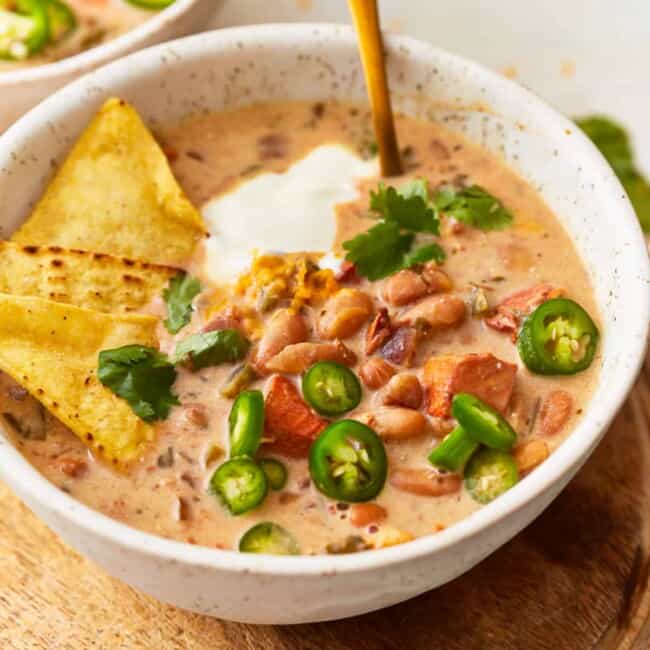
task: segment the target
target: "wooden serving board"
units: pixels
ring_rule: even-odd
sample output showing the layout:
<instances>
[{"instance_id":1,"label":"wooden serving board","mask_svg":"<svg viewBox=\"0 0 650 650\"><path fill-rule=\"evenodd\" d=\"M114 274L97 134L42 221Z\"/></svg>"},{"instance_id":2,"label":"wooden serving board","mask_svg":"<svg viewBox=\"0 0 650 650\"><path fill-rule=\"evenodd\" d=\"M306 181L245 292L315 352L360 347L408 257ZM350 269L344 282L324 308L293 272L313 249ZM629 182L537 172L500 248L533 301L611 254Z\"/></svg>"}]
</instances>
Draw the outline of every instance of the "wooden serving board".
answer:
<instances>
[{"instance_id":1,"label":"wooden serving board","mask_svg":"<svg viewBox=\"0 0 650 650\"><path fill-rule=\"evenodd\" d=\"M439 589L392 608L344 621L289 627L254 626L230 623L195 615L162 604L118 582L63 544L4 485L0 484L0 647L4 650L112 649L199 650L207 649L368 650L378 648L456 650L648 650L650 646L650 592L648 581L650 562L650 357L634 390L602 444L584 468L546 512L516 538L464 576Z\"/></svg>"}]
</instances>

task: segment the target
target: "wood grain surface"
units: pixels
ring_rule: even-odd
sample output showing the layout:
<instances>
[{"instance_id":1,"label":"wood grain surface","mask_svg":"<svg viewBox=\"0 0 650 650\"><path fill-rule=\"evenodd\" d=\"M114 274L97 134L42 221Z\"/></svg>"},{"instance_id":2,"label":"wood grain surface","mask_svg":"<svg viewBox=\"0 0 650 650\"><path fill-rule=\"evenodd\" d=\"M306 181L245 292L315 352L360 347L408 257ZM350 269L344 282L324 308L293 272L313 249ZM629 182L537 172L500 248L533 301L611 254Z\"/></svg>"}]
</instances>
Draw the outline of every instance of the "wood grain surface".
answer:
<instances>
[{"instance_id":1,"label":"wood grain surface","mask_svg":"<svg viewBox=\"0 0 650 650\"><path fill-rule=\"evenodd\" d=\"M0 646L1 650L175 649L353 650L387 649L486 650L648 650L650 646L650 591L648 587L650 515L650 359L633 392L605 439L585 467L544 514L516 538L470 572L442 588L386 610L343 621L290 627L252 626L225 622L195 615L159 603L116 581L65 545L0 483Z\"/></svg>"}]
</instances>

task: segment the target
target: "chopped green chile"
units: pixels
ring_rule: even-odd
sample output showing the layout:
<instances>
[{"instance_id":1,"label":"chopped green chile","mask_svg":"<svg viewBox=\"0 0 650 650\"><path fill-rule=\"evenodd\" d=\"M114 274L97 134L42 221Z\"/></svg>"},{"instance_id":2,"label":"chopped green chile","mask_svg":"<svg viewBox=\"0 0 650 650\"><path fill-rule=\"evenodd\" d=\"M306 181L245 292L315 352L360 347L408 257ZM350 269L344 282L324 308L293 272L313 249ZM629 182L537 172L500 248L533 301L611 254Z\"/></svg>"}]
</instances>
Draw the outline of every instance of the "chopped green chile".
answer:
<instances>
[{"instance_id":1,"label":"chopped green chile","mask_svg":"<svg viewBox=\"0 0 650 650\"><path fill-rule=\"evenodd\" d=\"M57 42L67 37L77 26L77 20L75 15L71 8L62 0L46 0L46 6L49 19L51 38L53 42Z\"/></svg>"},{"instance_id":2,"label":"chopped green chile","mask_svg":"<svg viewBox=\"0 0 650 650\"><path fill-rule=\"evenodd\" d=\"M251 343L236 329L225 329L221 330L194 334L181 341L177 346L173 358L173 362L187 365L193 371L223 363L231 363L241 360L248 352Z\"/></svg>"},{"instance_id":3,"label":"chopped green chile","mask_svg":"<svg viewBox=\"0 0 650 650\"><path fill-rule=\"evenodd\" d=\"M465 487L473 499L481 504L487 504L515 485L519 479L516 462L510 454L502 451L491 449L482 449L471 458L465 469L464 475Z\"/></svg>"},{"instance_id":4,"label":"chopped green chile","mask_svg":"<svg viewBox=\"0 0 650 650\"><path fill-rule=\"evenodd\" d=\"M362 502L372 500L383 488L387 474L387 458L383 443L379 437L373 430L361 423L353 420L341 420L328 426L319 436L310 448L309 467L311 477L319 491L334 500L348 502Z\"/></svg>"},{"instance_id":5,"label":"chopped green chile","mask_svg":"<svg viewBox=\"0 0 650 650\"><path fill-rule=\"evenodd\" d=\"M277 555L296 555L300 553L299 547L293 536L283 527L272 522L262 522L249 529L241 538L239 544L239 551L249 553L259 553Z\"/></svg>"},{"instance_id":6,"label":"chopped green chile","mask_svg":"<svg viewBox=\"0 0 650 650\"><path fill-rule=\"evenodd\" d=\"M265 472L251 459L244 457L238 457L227 461L218 467L210 481L210 492L218 497L231 514L236 516L246 513L261 504L266 496L268 489Z\"/></svg>"},{"instance_id":7,"label":"chopped green chile","mask_svg":"<svg viewBox=\"0 0 650 650\"><path fill-rule=\"evenodd\" d=\"M264 396L260 390L241 392L232 406L229 418L229 431L230 457L245 456L254 457L261 442L264 425Z\"/></svg>"},{"instance_id":8,"label":"chopped green chile","mask_svg":"<svg viewBox=\"0 0 650 650\"><path fill-rule=\"evenodd\" d=\"M46 6L45 0L16 0L10 3L6 0L0 0L0 59L23 60L43 49L50 39L50 23Z\"/></svg>"},{"instance_id":9,"label":"chopped green chile","mask_svg":"<svg viewBox=\"0 0 650 650\"><path fill-rule=\"evenodd\" d=\"M263 458L258 461L258 463L266 475L268 485L271 489L276 491L281 490L285 487L288 479L288 471L285 465L278 460L271 458Z\"/></svg>"},{"instance_id":10,"label":"chopped green chile","mask_svg":"<svg viewBox=\"0 0 650 650\"><path fill-rule=\"evenodd\" d=\"M304 376L302 382L302 389L305 400L321 415L332 416L337 416L356 408L361 401L362 391L359 379L350 369L343 365L332 361L322 361L313 365Z\"/></svg>"},{"instance_id":11,"label":"chopped green chile","mask_svg":"<svg viewBox=\"0 0 650 650\"><path fill-rule=\"evenodd\" d=\"M452 472L460 472L471 457L475 453L479 446L477 442L471 438L462 426L458 425L455 429L444 438L433 450L428 458L429 462L436 467Z\"/></svg>"},{"instance_id":12,"label":"chopped green chile","mask_svg":"<svg viewBox=\"0 0 650 650\"><path fill-rule=\"evenodd\" d=\"M550 375L570 375L584 370L590 366L594 358L599 338L599 330L589 315L578 303L566 298L555 298L542 304L524 320L517 342L520 358L529 370L537 374Z\"/></svg>"},{"instance_id":13,"label":"chopped green chile","mask_svg":"<svg viewBox=\"0 0 650 650\"><path fill-rule=\"evenodd\" d=\"M258 375L254 369L250 364L246 363L233 370L220 390L221 395L227 398L233 399L257 379Z\"/></svg>"},{"instance_id":14,"label":"chopped green chile","mask_svg":"<svg viewBox=\"0 0 650 650\"><path fill-rule=\"evenodd\" d=\"M473 395L466 393L460 393L454 396L452 403L452 414L471 439L488 447L504 451L508 451L515 443L517 434L506 420L494 409Z\"/></svg>"}]
</instances>

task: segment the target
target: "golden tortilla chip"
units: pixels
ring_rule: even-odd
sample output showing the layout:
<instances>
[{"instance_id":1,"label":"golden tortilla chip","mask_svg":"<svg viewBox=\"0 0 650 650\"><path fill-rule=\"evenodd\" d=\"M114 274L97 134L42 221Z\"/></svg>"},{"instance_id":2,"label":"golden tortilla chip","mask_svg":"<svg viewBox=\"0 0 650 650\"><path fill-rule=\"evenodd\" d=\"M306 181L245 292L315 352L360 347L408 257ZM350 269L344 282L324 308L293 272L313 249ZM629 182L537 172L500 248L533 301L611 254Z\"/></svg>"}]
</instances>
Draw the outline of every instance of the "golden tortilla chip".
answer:
<instances>
[{"instance_id":1,"label":"golden tortilla chip","mask_svg":"<svg viewBox=\"0 0 650 650\"><path fill-rule=\"evenodd\" d=\"M205 227L200 215L182 191L172 173L165 155L133 107L117 98L107 101L79 139L49 186L29 219L11 238L20 244L51 245L87 250L163 264L180 264L188 258L197 242L205 235Z\"/></svg>"},{"instance_id":2,"label":"golden tortilla chip","mask_svg":"<svg viewBox=\"0 0 650 650\"><path fill-rule=\"evenodd\" d=\"M14 295L33 296L108 313L125 313L143 308L156 296L161 295L171 278L179 273L179 269L137 261L126 260L104 254L50 246L26 246L0 240L0 292Z\"/></svg>"},{"instance_id":3,"label":"golden tortilla chip","mask_svg":"<svg viewBox=\"0 0 650 650\"><path fill-rule=\"evenodd\" d=\"M154 439L154 428L136 416L127 403L101 384L97 377L98 354L102 350L135 343L157 348L156 327L157 319L151 316L106 314L32 297L17 297L0 293L0 368L15 379L94 451L108 461L121 464L134 460L142 454L147 443Z\"/></svg>"}]
</instances>

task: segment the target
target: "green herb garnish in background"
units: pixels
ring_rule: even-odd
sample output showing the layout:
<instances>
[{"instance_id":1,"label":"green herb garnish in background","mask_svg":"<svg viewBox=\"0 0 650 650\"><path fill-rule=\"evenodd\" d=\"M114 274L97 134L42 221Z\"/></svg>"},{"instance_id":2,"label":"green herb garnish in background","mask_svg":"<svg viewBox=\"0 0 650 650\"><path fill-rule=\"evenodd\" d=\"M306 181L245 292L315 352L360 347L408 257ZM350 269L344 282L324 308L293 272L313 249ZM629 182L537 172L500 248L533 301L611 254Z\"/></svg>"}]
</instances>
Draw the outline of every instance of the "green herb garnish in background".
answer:
<instances>
[{"instance_id":1,"label":"green herb garnish in background","mask_svg":"<svg viewBox=\"0 0 650 650\"><path fill-rule=\"evenodd\" d=\"M235 362L244 358L250 346L250 342L238 331L233 329L226 329L210 332L193 334L182 341L177 345L173 358L173 362L187 365L191 370L195 370L228 362Z\"/></svg>"},{"instance_id":2,"label":"green herb garnish in background","mask_svg":"<svg viewBox=\"0 0 650 650\"><path fill-rule=\"evenodd\" d=\"M183 274L176 276L170 280L169 287L163 291L163 298L167 304L168 312L168 318L164 320L164 324L167 330L174 335L190 322L191 314L193 310L192 301L201 291L201 286L199 280L188 275Z\"/></svg>"},{"instance_id":3,"label":"green herb garnish in background","mask_svg":"<svg viewBox=\"0 0 650 650\"><path fill-rule=\"evenodd\" d=\"M618 177L627 193L634 208L642 228L646 232L650 232L650 184L639 171L635 164L633 151L627 133L623 127L608 118L600 116L588 116L574 121L595 144L609 163Z\"/></svg>"},{"instance_id":4,"label":"green herb garnish in background","mask_svg":"<svg viewBox=\"0 0 650 650\"><path fill-rule=\"evenodd\" d=\"M433 259L440 263L445 260L445 252L436 242L421 247L411 252L416 233L439 234L439 219L434 207L430 202L426 181L420 179L411 182L398 189L380 183L376 191L371 191L370 209L379 216L381 221L367 231L343 243L343 248L347 251L346 260L355 264L358 273L372 281L386 277L398 271Z\"/></svg>"},{"instance_id":5,"label":"green herb garnish in background","mask_svg":"<svg viewBox=\"0 0 650 650\"><path fill-rule=\"evenodd\" d=\"M119 348L100 351L98 363L98 377L102 384L127 401L137 416L148 422L167 418L171 407L179 403L177 396L170 390L176 378L176 371L166 356L155 349L140 345L128 345Z\"/></svg>"},{"instance_id":6,"label":"green herb garnish in background","mask_svg":"<svg viewBox=\"0 0 650 650\"><path fill-rule=\"evenodd\" d=\"M497 198L478 185L472 186L458 190L449 187L441 189L434 198L435 206L446 215L466 224L484 231L499 230L511 226L514 217Z\"/></svg>"}]
</instances>

